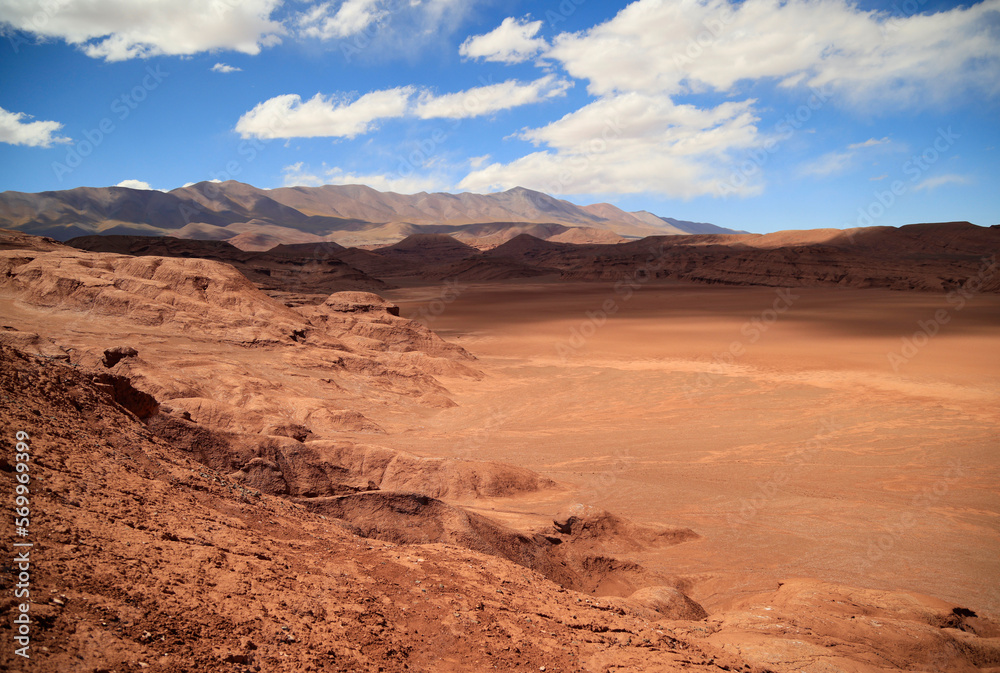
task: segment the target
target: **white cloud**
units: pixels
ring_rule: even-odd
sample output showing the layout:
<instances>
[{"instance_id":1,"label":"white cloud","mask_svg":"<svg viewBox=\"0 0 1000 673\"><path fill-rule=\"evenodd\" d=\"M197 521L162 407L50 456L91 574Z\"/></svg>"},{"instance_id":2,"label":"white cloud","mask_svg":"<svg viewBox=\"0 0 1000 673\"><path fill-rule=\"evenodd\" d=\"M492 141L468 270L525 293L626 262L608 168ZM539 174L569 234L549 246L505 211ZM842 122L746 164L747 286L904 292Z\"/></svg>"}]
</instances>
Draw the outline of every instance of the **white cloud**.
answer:
<instances>
[{"instance_id":1,"label":"white cloud","mask_svg":"<svg viewBox=\"0 0 1000 673\"><path fill-rule=\"evenodd\" d=\"M809 97L808 86L821 90L840 104L895 106L945 101L957 90L1000 92L1000 45L991 32L999 19L1000 0L990 0L928 16L914 15L889 22L887 13L863 10L847 0L676 0L636 0L611 19L588 30L558 35L540 54L546 61L559 63L570 76L586 81L595 102L545 127L523 131L519 136L541 148L514 161L474 167L458 186L483 192L522 184L558 194L647 193L686 198L710 194L757 194L764 186L761 166L745 159L777 139L758 131L754 100L738 100L743 84L764 80ZM802 172L828 176L847 169L865 152L892 149L889 138L873 138L819 157ZM500 39L492 46L475 38L464 45L463 55L515 62L529 58ZM676 104L676 97L693 93L726 95L730 100L715 107ZM527 24L511 21L495 37L518 37L514 27L529 27L523 38L531 41L538 32ZM736 164L754 169L737 177Z\"/></svg>"},{"instance_id":2,"label":"white cloud","mask_svg":"<svg viewBox=\"0 0 1000 673\"><path fill-rule=\"evenodd\" d=\"M348 37L362 32L372 24L384 18L388 13L379 7L381 0L346 0L333 12L333 2L322 3L301 14L296 21L303 36L326 40Z\"/></svg>"},{"instance_id":3,"label":"white cloud","mask_svg":"<svg viewBox=\"0 0 1000 673\"><path fill-rule=\"evenodd\" d=\"M522 132L520 138L549 147L506 164L495 163L471 172L459 183L459 188L475 191L492 191L520 185L555 194L652 193L684 198L719 193L727 184L734 152L759 146L766 140L757 130L751 101L724 103L714 108L702 109L689 105L676 105L668 96L633 93L603 97L547 126ZM748 184L729 190L743 194L754 194L760 187Z\"/></svg>"},{"instance_id":4,"label":"white cloud","mask_svg":"<svg viewBox=\"0 0 1000 673\"><path fill-rule=\"evenodd\" d=\"M380 191L387 191L405 194L411 194L423 191L432 192L441 190L445 188L440 182L431 177L406 177L390 174L360 174L346 173L337 168L327 171L326 175L329 182L335 184L363 184Z\"/></svg>"},{"instance_id":5,"label":"white cloud","mask_svg":"<svg viewBox=\"0 0 1000 673\"><path fill-rule=\"evenodd\" d=\"M296 94L281 95L260 103L238 120L235 129L243 137L273 138L316 137L339 137L352 138L371 130L376 122L383 119L403 117L409 106L409 99L415 90L411 87L401 87L393 89L373 91L349 103L319 94L305 102Z\"/></svg>"},{"instance_id":6,"label":"white cloud","mask_svg":"<svg viewBox=\"0 0 1000 673\"><path fill-rule=\"evenodd\" d=\"M917 15L889 20L888 14L863 10L845 0L748 0L732 4L726 0L688 0L680 2L637 0L608 21L583 32L559 35L544 56L560 61L572 76L590 81L589 90L597 95L626 91L674 94L705 91L732 92L741 80L772 79L787 87L833 87L845 100L893 99L905 103L924 98L943 100L955 89L1000 91L1000 42L994 34L1000 0L986 0L970 7L960 7L932 15Z\"/></svg>"},{"instance_id":7,"label":"white cloud","mask_svg":"<svg viewBox=\"0 0 1000 673\"><path fill-rule=\"evenodd\" d=\"M303 186L307 187L320 186L324 184L323 180L317 175L304 167L304 162L300 162L284 167L283 172L283 185L287 187L298 186Z\"/></svg>"},{"instance_id":8,"label":"white cloud","mask_svg":"<svg viewBox=\"0 0 1000 673\"><path fill-rule=\"evenodd\" d=\"M483 164L491 158L491 155L487 154L481 156L473 157L468 160L469 165L474 169L480 168Z\"/></svg>"},{"instance_id":9,"label":"white cloud","mask_svg":"<svg viewBox=\"0 0 1000 673\"><path fill-rule=\"evenodd\" d=\"M871 138L861 143L855 143L848 145L848 150L855 150L875 146L889 144L891 141L887 136L880 139Z\"/></svg>"},{"instance_id":10,"label":"white cloud","mask_svg":"<svg viewBox=\"0 0 1000 673\"><path fill-rule=\"evenodd\" d=\"M378 190L409 194L424 191L439 191L445 188L438 180L428 177L403 176L388 174L359 174L346 172L339 168L324 169L320 175L305 166L304 162L298 162L283 168L283 186L320 186L326 184L363 184Z\"/></svg>"},{"instance_id":11,"label":"white cloud","mask_svg":"<svg viewBox=\"0 0 1000 673\"><path fill-rule=\"evenodd\" d=\"M470 58L482 58L486 60L511 64L522 62L534 56L549 46L544 39L535 37L542 25L542 21L531 22L508 17L495 29L489 33L468 37L459 48L460 55Z\"/></svg>"},{"instance_id":12,"label":"white cloud","mask_svg":"<svg viewBox=\"0 0 1000 673\"><path fill-rule=\"evenodd\" d=\"M120 182L114 186L139 190L153 190L149 183L143 181L132 179L127 179Z\"/></svg>"},{"instance_id":13,"label":"white cloud","mask_svg":"<svg viewBox=\"0 0 1000 673\"><path fill-rule=\"evenodd\" d=\"M23 145L33 147L49 147L54 143L66 143L71 142L71 138L54 135L63 128L63 124L55 121L25 121L32 118L25 113L12 113L0 107L0 142L16 145Z\"/></svg>"},{"instance_id":14,"label":"white cloud","mask_svg":"<svg viewBox=\"0 0 1000 673\"><path fill-rule=\"evenodd\" d=\"M956 174L943 174L945 175L936 176L925 179L914 187L914 191L929 191L948 184L967 184L971 182L968 177Z\"/></svg>"},{"instance_id":15,"label":"white cloud","mask_svg":"<svg viewBox=\"0 0 1000 673\"><path fill-rule=\"evenodd\" d=\"M855 155L854 151L848 151L844 152L831 152L824 154L816 159L809 162L800 168L801 175L810 175L824 177L843 172L850 166Z\"/></svg>"},{"instance_id":16,"label":"white cloud","mask_svg":"<svg viewBox=\"0 0 1000 673\"><path fill-rule=\"evenodd\" d=\"M428 91L421 91L415 104L412 99L418 91L410 86L370 92L351 103L333 96L316 95L305 102L296 94L280 95L258 104L239 119L234 129L245 138L343 137L352 138L371 131L379 120L412 116L423 119L440 118L458 119L483 115L563 95L572 83L549 75L524 85L514 80L451 94L436 96Z\"/></svg>"},{"instance_id":17,"label":"white cloud","mask_svg":"<svg viewBox=\"0 0 1000 673\"><path fill-rule=\"evenodd\" d=\"M212 72L217 72L221 73L226 74L234 72L240 72L243 70L237 67L231 66L227 64L221 63L216 63L211 69Z\"/></svg>"},{"instance_id":18,"label":"white cloud","mask_svg":"<svg viewBox=\"0 0 1000 673\"><path fill-rule=\"evenodd\" d=\"M549 75L524 85L516 80L509 80L501 83L479 87L456 93L435 96L429 92L423 92L415 109L416 116L423 119L436 118L446 118L455 119L479 116L528 104L536 103L548 98L562 96L572 85L568 81Z\"/></svg>"},{"instance_id":19,"label":"white cloud","mask_svg":"<svg viewBox=\"0 0 1000 673\"><path fill-rule=\"evenodd\" d=\"M890 149L891 141L887 136L880 139L871 138L862 142L849 144L845 150L828 152L802 166L799 170L800 174L823 177L841 173L853 166L855 158L867 151L871 152L871 148L881 147L882 151Z\"/></svg>"},{"instance_id":20,"label":"white cloud","mask_svg":"<svg viewBox=\"0 0 1000 673\"><path fill-rule=\"evenodd\" d=\"M880 181L886 179L888 176L887 172L883 174L880 174L880 175L869 178L869 181Z\"/></svg>"},{"instance_id":21,"label":"white cloud","mask_svg":"<svg viewBox=\"0 0 1000 673\"><path fill-rule=\"evenodd\" d=\"M209 50L226 49L254 55L280 41L280 36L286 32L283 26L269 17L280 4L281 0L150 0L14 0L0 4L0 24L5 23L16 29L48 38L62 39L81 48L88 56L113 61L158 55L189 55Z\"/></svg>"}]
</instances>

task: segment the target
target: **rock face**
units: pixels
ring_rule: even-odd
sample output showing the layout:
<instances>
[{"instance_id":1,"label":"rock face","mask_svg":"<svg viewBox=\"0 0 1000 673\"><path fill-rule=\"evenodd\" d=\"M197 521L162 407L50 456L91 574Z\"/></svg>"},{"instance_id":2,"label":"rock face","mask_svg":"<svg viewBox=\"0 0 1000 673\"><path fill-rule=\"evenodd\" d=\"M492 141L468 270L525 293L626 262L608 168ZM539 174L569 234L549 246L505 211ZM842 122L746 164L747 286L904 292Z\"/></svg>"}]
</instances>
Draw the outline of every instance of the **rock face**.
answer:
<instances>
[{"instance_id":1,"label":"rock face","mask_svg":"<svg viewBox=\"0 0 1000 673\"><path fill-rule=\"evenodd\" d=\"M675 587L663 586L655 586L640 589L629 596L628 601L633 604L652 610L660 615L671 619L700 620L708 616L704 608L692 600Z\"/></svg>"},{"instance_id":2,"label":"rock face","mask_svg":"<svg viewBox=\"0 0 1000 673\"><path fill-rule=\"evenodd\" d=\"M66 251L39 253L27 251L0 251L0 267L7 272L1 287L22 304L69 312L85 312L91 315L123 317L134 325L168 328L172 330L196 330L229 340L252 341L259 340L284 341L294 324L302 322L300 315L272 300L231 266L210 260L145 257Z\"/></svg>"},{"instance_id":3,"label":"rock face","mask_svg":"<svg viewBox=\"0 0 1000 673\"><path fill-rule=\"evenodd\" d=\"M346 313L380 313L399 317L399 308L375 294L360 292L340 292L332 295L324 302L323 306L333 312Z\"/></svg>"},{"instance_id":4,"label":"rock face","mask_svg":"<svg viewBox=\"0 0 1000 673\"><path fill-rule=\"evenodd\" d=\"M51 238L27 234L19 231L0 228L0 250L13 249L22 249L44 251L61 249L66 246Z\"/></svg>"},{"instance_id":5,"label":"rock face","mask_svg":"<svg viewBox=\"0 0 1000 673\"><path fill-rule=\"evenodd\" d=\"M390 286L351 266L336 256L344 248L333 243L321 243L298 245L280 245L268 251L244 251L225 241L183 239L167 236L162 237L118 235L73 237L66 245L93 252L106 252L139 256L153 256L209 259L231 265L257 286L266 291L309 293L327 293L345 290L379 291Z\"/></svg>"},{"instance_id":6,"label":"rock face","mask_svg":"<svg viewBox=\"0 0 1000 673\"><path fill-rule=\"evenodd\" d=\"M138 351L130 346L119 346L104 350L104 356L103 363L105 367L110 368L114 366L123 359L138 356Z\"/></svg>"},{"instance_id":7,"label":"rock face","mask_svg":"<svg viewBox=\"0 0 1000 673\"><path fill-rule=\"evenodd\" d=\"M80 366L100 368L107 373L101 383L120 404L185 445L215 447L211 455L198 452L199 458L266 492L296 494L328 494L337 492L345 469L314 470L324 459L301 442L384 433L383 425L369 416L392 408L441 408L452 404L435 374L477 378L469 353L444 341L421 324L398 317L395 307L376 295L357 292L333 293L325 303L292 308L268 296L232 267L212 260L83 252L69 247L52 251L0 250L0 310L11 323L0 332L0 341L43 354L60 356ZM281 466L269 472L260 465Z\"/></svg>"}]
</instances>

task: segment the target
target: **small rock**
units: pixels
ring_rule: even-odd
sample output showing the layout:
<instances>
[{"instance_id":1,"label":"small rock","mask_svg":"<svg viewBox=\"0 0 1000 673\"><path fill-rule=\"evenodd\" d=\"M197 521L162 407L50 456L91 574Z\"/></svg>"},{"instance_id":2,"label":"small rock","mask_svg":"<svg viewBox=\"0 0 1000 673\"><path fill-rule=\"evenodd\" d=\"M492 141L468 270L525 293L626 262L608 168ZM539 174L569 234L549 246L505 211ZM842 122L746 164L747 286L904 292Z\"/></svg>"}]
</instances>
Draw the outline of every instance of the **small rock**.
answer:
<instances>
[{"instance_id":1,"label":"small rock","mask_svg":"<svg viewBox=\"0 0 1000 673\"><path fill-rule=\"evenodd\" d=\"M127 346L118 346L104 351L103 365L107 368L114 367L118 362L125 358L138 356L138 352L135 348Z\"/></svg>"}]
</instances>

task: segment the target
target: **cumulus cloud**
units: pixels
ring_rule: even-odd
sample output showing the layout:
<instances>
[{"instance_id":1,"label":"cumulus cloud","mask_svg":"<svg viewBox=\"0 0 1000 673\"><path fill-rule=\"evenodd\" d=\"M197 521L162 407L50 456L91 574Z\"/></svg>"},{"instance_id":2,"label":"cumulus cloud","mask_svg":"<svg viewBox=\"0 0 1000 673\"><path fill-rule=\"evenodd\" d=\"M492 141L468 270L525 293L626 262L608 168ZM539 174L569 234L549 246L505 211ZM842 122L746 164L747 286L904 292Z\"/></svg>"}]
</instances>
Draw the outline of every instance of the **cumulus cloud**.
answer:
<instances>
[{"instance_id":1,"label":"cumulus cloud","mask_svg":"<svg viewBox=\"0 0 1000 673\"><path fill-rule=\"evenodd\" d=\"M0 24L7 24L15 29L47 38L61 39L78 46L89 56L114 61L158 55L187 55L218 49L228 49L250 54L258 54L262 47L275 45L286 31L280 23L270 18L273 11L281 4L281 0L217 0L211 3L200 0L73 0L50 2L43 0L20 0L0 4Z\"/></svg>"},{"instance_id":2,"label":"cumulus cloud","mask_svg":"<svg viewBox=\"0 0 1000 673\"><path fill-rule=\"evenodd\" d=\"M410 86L370 92L352 102L333 96L317 95L305 102L296 94L280 95L258 104L239 119L234 129L245 138L343 137L350 138L372 131L379 120L412 116L423 119L440 118L458 119L478 116L538 102L563 95L572 83L551 75L526 84L514 80L438 96L426 90L420 91Z\"/></svg>"},{"instance_id":3,"label":"cumulus cloud","mask_svg":"<svg viewBox=\"0 0 1000 673\"><path fill-rule=\"evenodd\" d=\"M403 176L391 174L359 174L347 172L339 168L326 168L318 173L305 166L304 162L298 162L283 168L283 183L285 187L298 186L320 186L326 184L357 184L366 185L380 191L386 191L409 194L425 191L439 191L444 188L442 183L431 177Z\"/></svg>"},{"instance_id":4,"label":"cumulus cloud","mask_svg":"<svg viewBox=\"0 0 1000 673\"><path fill-rule=\"evenodd\" d=\"M301 14L296 21L304 36L325 40L348 37L360 33L387 15L386 11L380 8L381 0L345 0L335 11L332 2L322 3Z\"/></svg>"},{"instance_id":5,"label":"cumulus cloud","mask_svg":"<svg viewBox=\"0 0 1000 673\"><path fill-rule=\"evenodd\" d=\"M240 72L243 70L240 68L221 63L216 63L211 69L212 72L217 72L221 73L226 74L234 72Z\"/></svg>"},{"instance_id":6,"label":"cumulus cloud","mask_svg":"<svg viewBox=\"0 0 1000 673\"><path fill-rule=\"evenodd\" d=\"M780 4L769 0L748 0L732 4L726 0L696 0L664 3L657 0L637 0L609 21L582 32L559 35L544 56L559 60L572 76L590 81L589 90L596 95L629 91L676 94L706 91L730 92L743 80L771 79L785 86L835 87L844 97L859 99L894 96L908 102L920 95L944 98L949 90L963 86L1000 91L1000 43L993 34L1000 10L1000 0L992 0L935 14L890 19L887 13L866 11L844 0L789 0Z\"/></svg>"},{"instance_id":7,"label":"cumulus cloud","mask_svg":"<svg viewBox=\"0 0 1000 673\"><path fill-rule=\"evenodd\" d=\"M846 0L742 0L686 0L679 2L636 0L607 21L584 31L560 34L538 53L549 63L558 63L570 76L585 81L594 102L552 124L519 135L540 148L514 161L476 167L458 185L478 192L523 185L561 194L645 192L684 198L707 194L756 194L764 188L762 172L734 183L730 166L776 140L758 131L754 100L738 100L746 85L762 81L808 96L810 86L844 106L878 103L882 108L947 100L957 90L1000 93L1000 43L992 32L1000 19L1000 0L989 0L931 15L890 18L886 12L864 10ZM492 33L469 39L463 46L463 55L518 63L533 54L537 32L531 23L510 20ZM865 152L893 147L888 138L872 138L824 155L801 169L803 174L830 175L847 169ZM728 103L681 105L675 101L689 94L726 97Z\"/></svg>"},{"instance_id":8,"label":"cumulus cloud","mask_svg":"<svg viewBox=\"0 0 1000 673\"><path fill-rule=\"evenodd\" d=\"M284 138L339 137L352 138L371 130L379 120L402 117L409 107L409 100L414 91L413 87L401 87L392 89L375 91L364 95L351 103L318 94L305 102L296 94L280 95L258 104L238 120L235 129L244 138L254 137L267 139Z\"/></svg>"},{"instance_id":9,"label":"cumulus cloud","mask_svg":"<svg viewBox=\"0 0 1000 673\"><path fill-rule=\"evenodd\" d=\"M566 80L550 75L526 84L511 80L496 84L473 88L465 91L437 96L425 91L420 96L414 112L416 116L423 119L436 118L447 118L454 119L474 117L529 104L533 104L547 99L564 95L572 84Z\"/></svg>"},{"instance_id":10,"label":"cumulus cloud","mask_svg":"<svg viewBox=\"0 0 1000 673\"><path fill-rule=\"evenodd\" d=\"M120 182L114 186L139 190L153 190L149 183L143 181L132 179L127 179Z\"/></svg>"},{"instance_id":11,"label":"cumulus cloud","mask_svg":"<svg viewBox=\"0 0 1000 673\"><path fill-rule=\"evenodd\" d=\"M684 198L721 192L730 174L724 167L732 162L734 152L758 146L766 140L757 130L753 101L727 102L713 108L701 109L691 105L677 105L668 96L631 92L604 97L544 127L522 131L520 137L547 149L530 154L507 164L496 163L474 170L460 182L459 188L483 192L509 188L520 185L556 194L639 193L657 193ZM748 184L731 191L744 194L752 193L759 188Z\"/></svg>"},{"instance_id":12,"label":"cumulus cloud","mask_svg":"<svg viewBox=\"0 0 1000 673\"><path fill-rule=\"evenodd\" d=\"M971 181L968 177L956 174L945 174L928 178L922 181L914 187L914 191L930 191L939 187L951 184L967 184Z\"/></svg>"},{"instance_id":13,"label":"cumulus cloud","mask_svg":"<svg viewBox=\"0 0 1000 673\"><path fill-rule=\"evenodd\" d=\"M511 64L525 61L549 46L545 40L536 36L542 26L542 21L529 21L508 17L495 29L489 33L468 37L460 47L459 53L466 58L481 58L486 60Z\"/></svg>"},{"instance_id":14,"label":"cumulus cloud","mask_svg":"<svg viewBox=\"0 0 1000 673\"><path fill-rule=\"evenodd\" d=\"M0 142L16 145L48 148L54 143L64 143L71 142L71 138L55 135L64 127L61 123L53 121L28 121L32 117L24 113L12 113L0 107Z\"/></svg>"}]
</instances>

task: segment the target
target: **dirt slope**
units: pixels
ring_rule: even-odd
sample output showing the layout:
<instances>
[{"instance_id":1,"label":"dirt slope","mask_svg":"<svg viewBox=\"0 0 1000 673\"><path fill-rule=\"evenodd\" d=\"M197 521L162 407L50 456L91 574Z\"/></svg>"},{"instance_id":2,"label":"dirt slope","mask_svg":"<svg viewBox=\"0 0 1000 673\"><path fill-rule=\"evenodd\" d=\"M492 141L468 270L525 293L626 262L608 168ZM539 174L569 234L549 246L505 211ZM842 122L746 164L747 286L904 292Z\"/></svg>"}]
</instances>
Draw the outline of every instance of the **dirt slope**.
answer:
<instances>
[{"instance_id":1,"label":"dirt slope","mask_svg":"<svg viewBox=\"0 0 1000 673\"><path fill-rule=\"evenodd\" d=\"M503 670L592 671L617 666L655 670L721 671L741 664L717 649L673 638L669 627L630 615L611 602L585 598L503 559L441 544L399 545L358 538L331 518L240 486L162 441L103 392L83 370L63 363L27 356L0 345L0 430L6 438L20 429L30 434L32 519L28 539L33 541L30 604L32 623L30 661L13 655L10 619L0 622L0 668L17 672L118 671L434 671ZM0 464L0 480L12 489L13 469L6 456ZM5 615L16 605L10 591L1 600Z\"/></svg>"}]
</instances>

